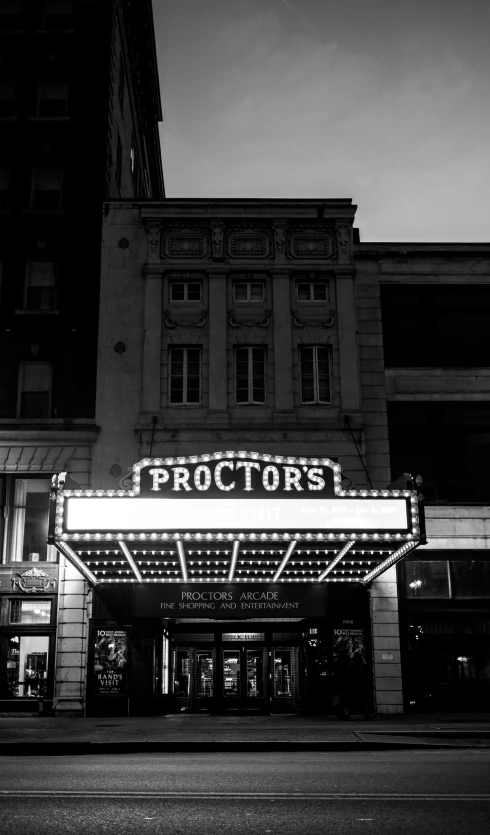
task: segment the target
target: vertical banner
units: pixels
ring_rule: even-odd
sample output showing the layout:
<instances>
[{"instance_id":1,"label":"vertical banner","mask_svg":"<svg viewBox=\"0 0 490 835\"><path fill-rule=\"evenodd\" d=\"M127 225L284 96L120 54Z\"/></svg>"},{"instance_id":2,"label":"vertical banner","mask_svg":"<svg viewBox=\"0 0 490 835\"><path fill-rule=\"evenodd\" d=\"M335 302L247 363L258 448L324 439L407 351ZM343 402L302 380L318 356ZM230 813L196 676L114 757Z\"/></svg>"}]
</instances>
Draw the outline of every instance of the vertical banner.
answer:
<instances>
[{"instance_id":1,"label":"vertical banner","mask_svg":"<svg viewBox=\"0 0 490 835\"><path fill-rule=\"evenodd\" d=\"M93 694L100 696L114 696L127 695L128 638L128 632L123 629L114 629L96 628L94 632L95 643L94 650L93 677Z\"/></svg>"}]
</instances>

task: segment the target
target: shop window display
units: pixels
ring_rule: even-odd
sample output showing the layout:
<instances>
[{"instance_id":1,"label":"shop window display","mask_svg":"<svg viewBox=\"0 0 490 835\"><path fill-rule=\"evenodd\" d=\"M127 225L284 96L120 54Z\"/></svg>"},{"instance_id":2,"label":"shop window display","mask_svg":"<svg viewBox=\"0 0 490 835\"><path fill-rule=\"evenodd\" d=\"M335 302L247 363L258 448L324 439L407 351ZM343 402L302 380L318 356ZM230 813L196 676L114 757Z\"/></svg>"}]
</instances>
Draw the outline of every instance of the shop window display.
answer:
<instances>
[{"instance_id":1,"label":"shop window display","mask_svg":"<svg viewBox=\"0 0 490 835\"><path fill-rule=\"evenodd\" d=\"M8 638L7 663L7 689L10 697L42 699L46 694L48 667L49 636L21 636L15 635Z\"/></svg>"}]
</instances>

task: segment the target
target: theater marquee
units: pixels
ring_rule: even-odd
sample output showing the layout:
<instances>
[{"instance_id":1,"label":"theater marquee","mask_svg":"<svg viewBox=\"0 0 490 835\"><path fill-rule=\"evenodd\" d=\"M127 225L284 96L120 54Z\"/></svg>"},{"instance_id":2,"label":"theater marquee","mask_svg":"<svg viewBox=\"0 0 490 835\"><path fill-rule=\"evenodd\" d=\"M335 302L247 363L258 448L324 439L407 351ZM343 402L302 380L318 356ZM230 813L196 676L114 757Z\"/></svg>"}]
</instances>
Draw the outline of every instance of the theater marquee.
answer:
<instances>
[{"instance_id":1,"label":"theater marquee","mask_svg":"<svg viewBox=\"0 0 490 835\"><path fill-rule=\"evenodd\" d=\"M93 582L277 582L341 580L370 582L383 565L394 564L419 543L420 533L417 495L409 490L343 490L341 467L327 458L286 457L250 452L218 452L199 456L145 459L134 466L131 490L63 490L64 474L56 480L53 501L51 540Z\"/></svg>"}]
</instances>

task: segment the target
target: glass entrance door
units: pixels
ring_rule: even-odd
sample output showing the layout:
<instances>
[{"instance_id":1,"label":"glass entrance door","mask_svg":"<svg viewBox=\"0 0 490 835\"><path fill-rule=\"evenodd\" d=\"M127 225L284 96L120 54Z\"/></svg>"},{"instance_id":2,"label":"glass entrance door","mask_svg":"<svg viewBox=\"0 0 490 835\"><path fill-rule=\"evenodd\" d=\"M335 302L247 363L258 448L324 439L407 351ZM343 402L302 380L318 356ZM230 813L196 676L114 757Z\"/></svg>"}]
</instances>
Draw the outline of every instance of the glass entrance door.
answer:
<instances>
[{"instance_id":1,"label":"glass entrance door","mask_svg":"<svg viewBox=\"0 0 490 835\"><path fill-rule=\"evenodd\" d=\"M225 706L234 707L261 707L266 694L264 690L264 648L241 646L236 648L223 650L223 694Z\"/></svg>"}]
</instances>

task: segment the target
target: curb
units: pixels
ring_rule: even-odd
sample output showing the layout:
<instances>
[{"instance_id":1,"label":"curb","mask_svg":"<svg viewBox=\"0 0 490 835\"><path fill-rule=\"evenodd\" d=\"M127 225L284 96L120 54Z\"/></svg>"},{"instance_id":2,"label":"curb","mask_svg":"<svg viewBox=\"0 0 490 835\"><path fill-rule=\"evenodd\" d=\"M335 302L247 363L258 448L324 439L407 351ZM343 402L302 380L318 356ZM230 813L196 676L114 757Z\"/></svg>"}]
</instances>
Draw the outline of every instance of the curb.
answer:
<instances>
[{"instance_id":1,"label":"curb","mask_svg":"<svg viewBox=\"0 0 490 835\"><path fill-rule=\"evenodd\" d=\"M272 752L328 752L351 752L392 750L432 750L436 749L461 750L462 746L439 742L430 743L380 742L252 742L178 742L146 742L96 743L92 742L40 743L4 743L0 745L0 756L65 756L152 753Z\"/></svg>"}]
</instances>

